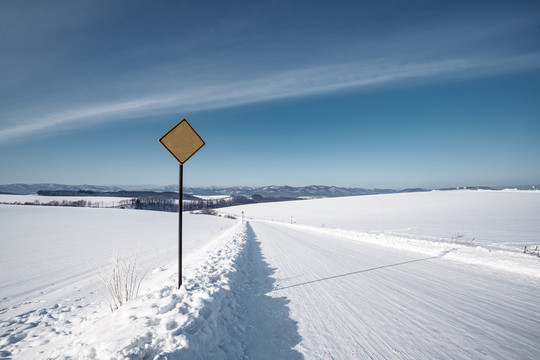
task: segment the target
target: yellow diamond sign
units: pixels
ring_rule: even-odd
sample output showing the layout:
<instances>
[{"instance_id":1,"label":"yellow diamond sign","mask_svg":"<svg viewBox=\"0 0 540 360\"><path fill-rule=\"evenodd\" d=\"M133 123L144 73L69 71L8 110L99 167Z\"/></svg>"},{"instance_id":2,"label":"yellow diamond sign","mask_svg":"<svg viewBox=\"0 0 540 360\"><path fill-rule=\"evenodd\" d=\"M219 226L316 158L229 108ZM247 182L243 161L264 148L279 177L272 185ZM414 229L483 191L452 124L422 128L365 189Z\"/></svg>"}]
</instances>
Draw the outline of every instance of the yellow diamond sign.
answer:
<instances>
[{"instance_id":1,"label":"yellow diamond sign","mask_svg":"<svg viewBox=\"0 0 540 360\"><path fill-rule=\"evenodd\" d=\"M159 140L160 142L177 160L182 165L206 144L199 135L193 128L186 119L183 119L164 135Z\"/></svg>"}]
</instances>

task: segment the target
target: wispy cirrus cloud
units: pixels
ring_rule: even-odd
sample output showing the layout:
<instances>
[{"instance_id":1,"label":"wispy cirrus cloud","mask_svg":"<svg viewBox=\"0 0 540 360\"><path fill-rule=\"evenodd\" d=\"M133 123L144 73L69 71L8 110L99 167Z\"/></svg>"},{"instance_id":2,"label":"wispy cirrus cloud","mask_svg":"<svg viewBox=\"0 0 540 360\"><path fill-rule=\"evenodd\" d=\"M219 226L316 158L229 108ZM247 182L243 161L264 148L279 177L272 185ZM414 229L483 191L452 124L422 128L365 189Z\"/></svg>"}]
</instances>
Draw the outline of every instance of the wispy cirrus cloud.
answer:
<instances>
[{"instance_id":1,"label":"wispy cirrus cloud","mask_svg":"<svg viewBox=\"0 0 540 360\"><path fill-rule=\"evenodd\" d=\"M239 80L182 84L182 89L170 88L143 95L132 94L116 101L88 103L81 105L59 104L29 121L26 116L10 117L10 125L0 128L0 142L5 142L38 132L51 131L68 127L82 127L97 123L130 119L134 117L173 111L198 111L250 104L261 102L325 94L342 91L358 90L383 85L388 85L405 81L446 81L450 78L459 77L476 77L509 72L526 71L540 66L540 53L533 53L523 56L500 58L493 60L481 60L460 59L426 62L395 63L384 60L315 67L262 74ZM27 109L28 114L33 109Z\"/></svg>"}]
</instances>

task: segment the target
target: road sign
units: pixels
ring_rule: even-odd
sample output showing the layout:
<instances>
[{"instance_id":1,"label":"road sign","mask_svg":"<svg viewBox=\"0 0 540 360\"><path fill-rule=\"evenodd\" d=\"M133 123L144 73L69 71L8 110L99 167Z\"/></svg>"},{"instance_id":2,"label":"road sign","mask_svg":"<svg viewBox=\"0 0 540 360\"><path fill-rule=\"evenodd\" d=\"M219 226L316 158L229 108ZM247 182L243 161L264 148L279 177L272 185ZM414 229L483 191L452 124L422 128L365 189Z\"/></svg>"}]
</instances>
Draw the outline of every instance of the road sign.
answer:
<instances>
[{"instance_id":1,"label":"road sign","mask_svg":"<svg viewBox=\"0 0 540 360\"><path fill-rule=\"evenodd\" d=\"M182 221L183 199L183 164L197 152L201 148L206 144L199 135L193 128L186 119L183 119L159 139L160 143L175 157L180 164L179 167L179 204L178 209L179 217L179 252L178 273L179 271L178 288L180 289L182 282Z\"/></svg>"},{"instance_id":2,"label":"road sign","mask_svg":"<svg viewBox=\"0 0 540 360\"><path fill-rule=\"evenodd\" d=\"M164 135L159 140L160 142L177 160L182 165L206 144L199 135L193 128L186 119L183 119Z\"/></svg>"}]
</instances>

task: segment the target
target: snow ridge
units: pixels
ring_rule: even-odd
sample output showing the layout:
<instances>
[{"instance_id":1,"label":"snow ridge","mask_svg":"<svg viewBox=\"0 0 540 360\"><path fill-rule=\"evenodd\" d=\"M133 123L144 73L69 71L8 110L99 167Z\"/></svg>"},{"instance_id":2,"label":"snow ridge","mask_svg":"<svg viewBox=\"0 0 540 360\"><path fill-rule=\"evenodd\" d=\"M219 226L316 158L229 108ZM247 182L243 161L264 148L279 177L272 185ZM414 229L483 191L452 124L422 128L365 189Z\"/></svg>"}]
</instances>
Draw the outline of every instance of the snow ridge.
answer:
<instances>
[{"instance_id":1,"label":"snow ridge","mask_svg":"<svg viewBox=\"0 0 540 360\"><path fill-rule=\"evenodd\" d=\"M156 285L137 299L129 302L113 313L95 313L85 324L60 334L44 349L35 348L23 355L41 359L178 359L182 358L197 359L303 359L302 355L293 349L301 340L296 322L290 318L287 298L267 295L275 288L272 270L264 260L259 242L249 223L239 222L220 236L197 255L198 261L185 269L182 289L176 289L176 270L174 266L157 268L149 280Z\"/></svg>"},{"instance_id":2,"label":"snow ridge","mask_svg":"<svg viewBox=\"0 0 540 360\"><path fill-rule=\"evenodd\" d=\"M156 288L101 319L88 331L73 337L71 348L58 350L50 354L48 358L55 359L100 359L104 358L133 359L161 359L181 357L222 359L227 358L241 358L243 354L243 346L232 333L235 329L226 324L235 324L238 313L233 300L230 284L237 272L235 263L245 247L247 238L245 224L239 223L224 233L213 243L214 247L203 256L202 261L185 270L182 289L177 289L175 270L167 270L167 285Z\"/></svg>"},{"instance_id":3,"label":"snow ridge","mask_svg":"<svg viewBox=\"0 0 540 360\"><path fill-rule=\"evenodd\" d=\"M382 232L363 232L314 226L271 222L273 224L334 236L390 248L419 253L426 255L442 257L449 260L491 268L495 270L504 271L514 274L535 278L540 278L540 259L520 252L500 249L492 249L481 246L456 244L434 238L430 239L420 239L416 237L407 237L403 235L395 235ZM264 220L257 221L268 222Z\"/></svg>"},{"instance_id":4,"label":"snow ridge","mask_svg":"<svg viewBox=\"0 0 540 360\"><path fill-rule=\"evenodd\" d=\"M241 341L243 328L233 325L240 323L240 310L235 294L231 289L231 284L238 275L240 266L236 263L245 251L248 238L246 225L239 222L224 232L207 246L198 250L194 256L198 259L184 270L183 287L178 291L176 264L167 267L159 266L145 282L153 284L136 299L130 301L113 313L108 311L104 303L92 303L84 308L66 300L66 304L60 302L50 308L43 308L26 312L0 322L0 359L20 358L45 359L162 359L183 356L195 359L200 358L219 359L243 357L244 347ZM0 313L10 310L2 308Z\"/></svg>"},{"instance_id":5,"label":"snow ridge","mask_svg":"<svg viewBox=\"0 0 540 360\"><path fill-rule=\"evenodd\" d=\"M260 245L249 223L242 224L242 231L237 240L242 247L234 254L235 259L227 259L227 254L219 254L210 262L213 266L224 261L229 262L228 272L221 273L218 282L213 275L208 278L203 275L186 286L187 291L196 297L201 296L202 300L201 305L188 312L194 315L170 334L171 342L155 355L154 359L303 359L302 354L292 348L301 341L296 321L289 318L288 300L284 297L273 297L266 295L273 290L275 281L271 276L274 272L263 259ZM182 342L185 336L185 347Z\"/></svg>"}]
</instances>

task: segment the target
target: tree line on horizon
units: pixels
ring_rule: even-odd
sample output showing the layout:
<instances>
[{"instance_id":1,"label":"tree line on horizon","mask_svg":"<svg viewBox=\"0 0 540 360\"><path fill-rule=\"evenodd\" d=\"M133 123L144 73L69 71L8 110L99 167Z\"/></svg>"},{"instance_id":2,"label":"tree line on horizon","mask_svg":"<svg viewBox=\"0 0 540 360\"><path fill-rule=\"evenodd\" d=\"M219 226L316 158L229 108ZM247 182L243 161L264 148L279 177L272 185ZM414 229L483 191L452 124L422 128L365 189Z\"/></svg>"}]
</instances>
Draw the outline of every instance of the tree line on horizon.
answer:
<instances>
[{"instance_id":1,"label":"tree line on horizon","mask_svg":"<svg viewBox=\"0 0 540 360\"><path fill-rule=\"evenodd\" d=\"M130 199L120 200L117 205L110 207L115 208L172 212L178 212L178 193L174 192L129 191L107 192L99 192L84 190L73 191L69 190L40 190L37 195L44 196L61 196L68 197L72 196L107 197L133 197ZM300 200L299 198L287 197L265 197L259 194L254 194L250 197L241 195L224 198L210 199L203 199L190 194L183 194L184 201L183 206L183 211L194 211L206 209L215 209L225 207L257 203L283 201ZM57 201L55 200L43 203L38 200L23 203L17 202L13 205L52 206L81 207L105 207L98 201L91 201L82 199L76 200L72 200L62 199Z\"/></svg>"}]
</instances>

